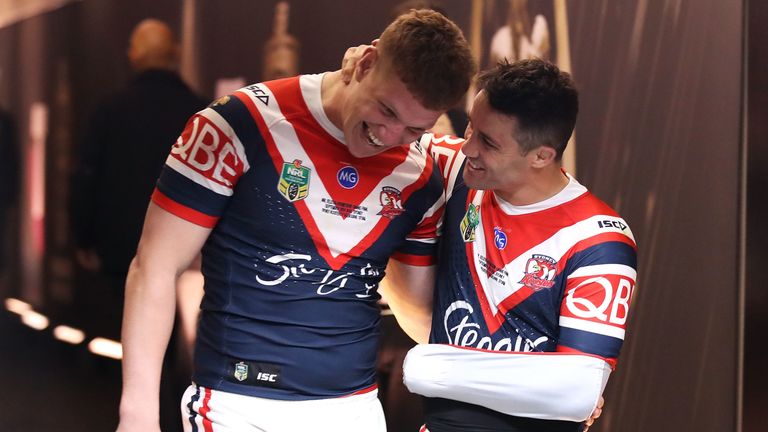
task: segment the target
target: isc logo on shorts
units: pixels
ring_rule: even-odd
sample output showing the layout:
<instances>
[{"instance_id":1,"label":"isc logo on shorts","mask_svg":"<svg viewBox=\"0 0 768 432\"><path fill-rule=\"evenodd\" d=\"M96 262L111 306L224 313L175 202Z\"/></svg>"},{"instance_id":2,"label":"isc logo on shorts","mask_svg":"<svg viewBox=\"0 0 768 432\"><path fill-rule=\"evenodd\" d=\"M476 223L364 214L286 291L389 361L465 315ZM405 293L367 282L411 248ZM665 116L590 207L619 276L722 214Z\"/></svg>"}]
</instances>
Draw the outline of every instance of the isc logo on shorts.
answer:
<instances>
[{"instance_id":1,"label":"isc logo on shorts","mask_svg":"<svg viewBox=\"0 0 768 432\"><path fill-rule=\"evenodd\" d=\"M239 361L230 363L229 368L229 372L227 375L227 380L235 383L255 386L276 387L280 387L280 366L273 364L242 361Z\"/></svg>"}]
</instances>

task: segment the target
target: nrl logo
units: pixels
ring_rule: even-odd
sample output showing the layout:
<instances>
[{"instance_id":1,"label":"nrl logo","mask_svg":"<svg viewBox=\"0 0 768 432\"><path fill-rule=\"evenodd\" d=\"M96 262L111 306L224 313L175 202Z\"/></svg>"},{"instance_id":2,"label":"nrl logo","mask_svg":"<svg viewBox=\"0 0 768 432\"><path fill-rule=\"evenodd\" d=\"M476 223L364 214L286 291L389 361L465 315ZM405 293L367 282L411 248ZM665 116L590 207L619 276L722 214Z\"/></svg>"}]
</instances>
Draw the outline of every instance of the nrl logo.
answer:
<instances>
[{"instance_id":1,"label":"nrl logo","mask_svg":"<svg viewBox=\"0 0 768 432\"><path fill-rule=\"evenodd\" d=\"M296 159L291 163L284 163L277 189L281 195L291 202L302 200L308 196L308 192L311 169L303 166L301 160Z\"/></svg>"},{"instance_id":2,"label":"nrl logo","mask_svg":"<svg viewBox=\"0 0 768 432\"><path fill-rule=\"evenodd\" d=\"M404 208L402 206L401 192L396 188L389 186L383 186L380 195L380 202L382 206L382 210L377 214L392 219L404 212Z\"/></svg>"},{"instance_id":3,"label":"nrl logo","mask_svg":"<svg viewBox=\"0 0 768 432\"><path fill-rule=\"evenodd\" d=\"M467 243L475 241L475 230L479 223L479 214L478 207L471 203L470 204L465 215L461 221L460 226L460 231L463 241Z\"/></svg>"},{"instance_id":4,"label":"nrl logo","mask_svg":"<svg viewBox=\"0 0 768 432\"><path fill-rule=\"evenodd\" d=\"M554 287L554 280L557 270L557 261L549 256L539 254L535 254L526 262L525 274L520 283L536 291Z\"/></svg>"},{"instance_id":5,"label":"nrl logo","mask_svg":"<svg viewBox=\"0 0 768 432\"><path fill-rule=\"evenodd\" d=\"M241 382L247 379L248 377L248 365L243 362L240 362L235 364L235 368L234 373L233 375L235 379Z\"/></svg>"}]
</instances>

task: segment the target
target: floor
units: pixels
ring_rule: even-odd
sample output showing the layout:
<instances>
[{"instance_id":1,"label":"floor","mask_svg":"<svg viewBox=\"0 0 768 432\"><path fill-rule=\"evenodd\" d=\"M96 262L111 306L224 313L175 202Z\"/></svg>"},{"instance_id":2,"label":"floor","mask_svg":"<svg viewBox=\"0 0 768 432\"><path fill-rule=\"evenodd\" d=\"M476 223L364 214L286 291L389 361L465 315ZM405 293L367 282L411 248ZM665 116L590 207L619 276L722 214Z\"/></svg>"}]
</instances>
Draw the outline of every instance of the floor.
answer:
<instances>
[{"instance_id":1,"label":"floor","mask_svg":"<svg viewBox=\"0 0 768 432\"><path fill-rule=\"evenodd\" d=\"M0 392L0 423L3 431L14 432L73 431L113 431L117 424L117 412L120 389L120 369L117 361L92 355L83 346L75 347L55 340L49 332L34 330L22 324L18 316L4 310L0 314L0 382L6 391Z\"/></svg>"}]
</instances>

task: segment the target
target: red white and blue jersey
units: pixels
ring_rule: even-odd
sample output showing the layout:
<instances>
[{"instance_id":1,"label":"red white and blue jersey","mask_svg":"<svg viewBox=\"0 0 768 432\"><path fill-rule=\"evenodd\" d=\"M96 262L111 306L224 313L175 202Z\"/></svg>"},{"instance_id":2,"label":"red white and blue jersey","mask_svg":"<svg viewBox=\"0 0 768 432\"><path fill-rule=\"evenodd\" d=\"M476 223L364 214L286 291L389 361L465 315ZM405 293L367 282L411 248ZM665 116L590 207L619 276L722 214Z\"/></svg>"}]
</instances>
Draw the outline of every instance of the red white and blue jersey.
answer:
<instances>
[{"instance_id":1,"label":"red white and blue jersey","mask_svg":"<svg viewBox=\"0 0 768 432\"><path fill-rule=\"evenodd\" d=\"M191 119L171 151L152 200L170 213L213 230L203 248L202 270L205 277L205 290L195 352L194 382L213 389L273 399L299 400L343 396L374 387L379 318L377 287L390 256L412 265L433 264L443 197L442 177L425 148L416 143L392 149L370 158L357 159L347 151L342 132L329 121L322 108L320 90L322 75L309 75L248 86L217 101Z\"/></svg>"},{"instance_id":2,"label":"red white and blue jersey","mask_svg":"<svg viewBox=\"0 0 768 432\"><path fill-rule=\"evenodd\" d=\"M436 152L448 175L448 196L439 255L440 264L437 281L430 342L497 351L532 352L568 352L595 355L614 365L622 345L636 278L636 246L631 230L623 219L569 175L569 184L556 195L542 202L524 206L511 205L492 192L468 189L462 179L464 159L457 146L442 145ZM427 401L427 415L456 412L456 406Z\"/></svg>"}]
</instances>

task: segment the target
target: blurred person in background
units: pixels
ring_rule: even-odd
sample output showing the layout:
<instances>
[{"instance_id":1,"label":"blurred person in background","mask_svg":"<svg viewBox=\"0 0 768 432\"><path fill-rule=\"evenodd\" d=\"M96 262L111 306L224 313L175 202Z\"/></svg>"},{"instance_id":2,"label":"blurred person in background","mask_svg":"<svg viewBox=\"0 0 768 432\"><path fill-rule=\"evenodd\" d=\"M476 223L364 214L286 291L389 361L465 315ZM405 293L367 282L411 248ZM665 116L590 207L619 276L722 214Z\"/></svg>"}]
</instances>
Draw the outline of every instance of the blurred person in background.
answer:
<instances>
[{"instance_id":1,"label":"blurred person in background","mask_svg":"<svg viewBox=\"0 0 768 432\"><path fill-rule=\"evenodd\" d=\"M74 175L72 213L77 262L85 269L102 274L105 283L103 295L107 300L105 315L114 324L108 330L110 338L118 336L122 306L122 292L130 262L136 251L147 204L168 152L189 116L206 106L206 102L192 91L182 80L176 71L178 58L177 44L169 25L155 19L146 19L136 26L131 36L127 54L135 76L124 88L101 103L92 114L84 141L79 149L77 166Z\"/></svg>"},{"instance_id":2,"label":"blurred person in background","mask_svg":"<svg viewBox=\"0 0 768 432\"><path fill-rule=\"evenodd\" d=\"M102 102L92 114L84 141L79 149L77 166L74 173L71 209L77 262L85 270L93 273L89 284L86 278L76 292L76 299L90 322L84 323L88 330L119 340L124 287L129 265L136 251L149 199L168 153L189 117L206 106L206 102L185 84L177 72L179 50L173 32L165 22L149 18L137 24L130 37L127 57L135 76L125 87ZM172 414L176 413L176 402L188 380L191 366L174 368L180 376L168 377L171 381L184 380L184 385L171 385ZM181 357L172 360L179 366L183 366L186 356L184 346L180 343ZM178 425L177 418L173 415L174 424Z\"/></svg>"}]
</instances>

